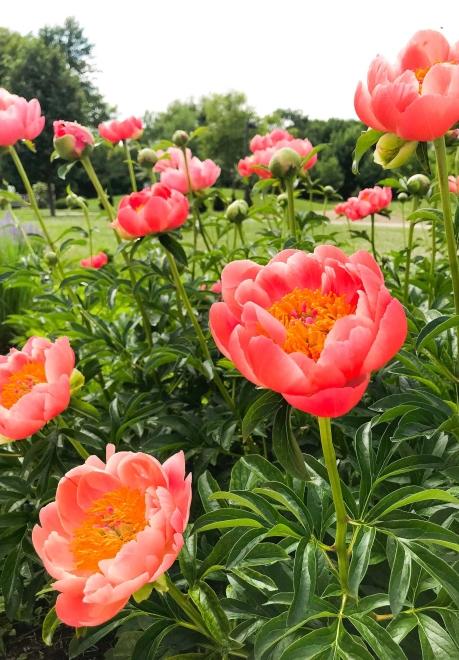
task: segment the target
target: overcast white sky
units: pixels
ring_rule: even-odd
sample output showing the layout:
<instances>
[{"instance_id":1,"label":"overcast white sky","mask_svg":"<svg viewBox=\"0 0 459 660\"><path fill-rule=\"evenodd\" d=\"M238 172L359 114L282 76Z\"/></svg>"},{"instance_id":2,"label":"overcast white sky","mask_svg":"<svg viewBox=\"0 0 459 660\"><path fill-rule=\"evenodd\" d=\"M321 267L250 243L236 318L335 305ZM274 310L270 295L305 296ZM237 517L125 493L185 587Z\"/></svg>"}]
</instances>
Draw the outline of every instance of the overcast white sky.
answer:
<instances>
[{"instance_id":1,"label":"overcast white sky","mask_svg":"<svg viewBox=\"0 0 459 660\"><path fill-rule=\"evenodd\" d=\"M357 81L365 75L369 62L378 53L393 57L416 30L427 28L442 30L450 41L459 40L458 15L458 0L278 0L118 0L76 0L69 2L62 0L1 0L0 25L23 33L34 32L44 24L59 24L69 15L75 16L93 43L98 85L109 102L118 106L120 116L132 114L142 115L145 110L160 111L176 98L185 99L235 89L246 93L249 103L261 115L278 107L299 109L313 118L354 117L353 96Z\"/></svg>"}]
</instances>

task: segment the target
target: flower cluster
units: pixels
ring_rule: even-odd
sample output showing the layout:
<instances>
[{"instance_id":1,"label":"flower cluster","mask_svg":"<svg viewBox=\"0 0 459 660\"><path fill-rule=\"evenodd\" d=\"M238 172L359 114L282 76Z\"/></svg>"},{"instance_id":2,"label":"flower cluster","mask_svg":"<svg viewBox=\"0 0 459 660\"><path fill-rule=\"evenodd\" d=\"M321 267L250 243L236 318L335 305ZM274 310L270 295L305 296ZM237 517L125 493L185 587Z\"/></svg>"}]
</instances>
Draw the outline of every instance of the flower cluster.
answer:
<instances>
[{"instance_id":1,"label":"flower cluster","mask_svg":"<svg viewBox=\"0 0 459 660\"><path fill-rule=\"evenodd\" d=\"M337 215L345 215L348 219L353 221L362 219L368 216L378 213L389 206L392 200L392 191L390 187L384 187L377 186L362 190L357 197L350 197L347 201L337 204L334 210Z\"/></svg>"},{"instance_id":2,"label":"flower cluster","mask_svg":"<svg viewBox=\"0 0 459 660\"><path fill-rule=\"evenodd\" d=\"M272 175L268 168L270 162L275 153L284 148L287 147L296 152L302 158L306 158L314 148L308 139L301 139L293 137L287 130L275 129L268 134L263 136L259 135L254 136L249 144L252 155L240 160L238 164L238 171L241 176L248 176L255 174L261 178L270 178ZM304 170L310 169L317 162L317 156L313 155L303 166Z\"/></svg>"}]
</instances>

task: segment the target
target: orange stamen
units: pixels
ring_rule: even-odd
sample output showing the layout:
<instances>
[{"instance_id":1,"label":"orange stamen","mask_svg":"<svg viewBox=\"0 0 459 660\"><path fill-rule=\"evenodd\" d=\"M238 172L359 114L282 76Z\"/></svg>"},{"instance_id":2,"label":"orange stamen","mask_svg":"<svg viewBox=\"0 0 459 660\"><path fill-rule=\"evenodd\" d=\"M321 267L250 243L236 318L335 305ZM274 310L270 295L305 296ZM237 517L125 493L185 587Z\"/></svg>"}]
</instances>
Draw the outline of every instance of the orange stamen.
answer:
<instances>
[{"instance_id":1,"label":"orange stamen","mask_svg":"<svg viewBox=\"0 0 459 660\"><path fill-rule=\"evenodd\" d=\"M138 533L146 527L145 506L145 494L139 490L127 487L121 487L106 494L94 501L86 513L85 518L74 532L70 546L74 557L76 568L83 571L93 572L99 570L99 560L113 558L124 544L134 539Z\"/></svg>"},{"instance_id":2,"label":"orange stamen","mask_svg":"<svg viewBox=\"0 0 459 660\"><path fill-rule=\"evenodd\" d=\"M318 360L323 349L326 337L338 319L354 312L355 306L347 302L345 296L330 292L325 294L318 290L302 289L296 288L272 305L267 311L283 324L287 332L283 348L287 353L296 352L302 352L314 360Z\"/></svg>"},{"instance_id":3,"label":"orange stamen","mask_svg":"<svg viewBox=\"0 0 459 660\"><path fill-rule=\"evenodd\" d=\"M3 385L0 391L0 404L4 407L9 409L21 398L32 390L35 385L46 382L44 363L40 362L29 362L17 371L13 373Z\"/></svg>"}]
</instances>

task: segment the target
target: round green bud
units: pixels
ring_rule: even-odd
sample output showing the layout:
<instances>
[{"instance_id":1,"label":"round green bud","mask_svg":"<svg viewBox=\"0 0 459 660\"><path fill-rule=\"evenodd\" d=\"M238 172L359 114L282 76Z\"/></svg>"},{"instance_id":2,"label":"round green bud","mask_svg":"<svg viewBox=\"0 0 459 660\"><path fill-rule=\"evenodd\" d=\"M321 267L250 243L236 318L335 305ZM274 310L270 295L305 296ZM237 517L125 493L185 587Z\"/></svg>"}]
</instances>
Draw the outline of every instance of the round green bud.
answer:
<instances>
[{"instance_id":1,"label":"round green bud","mask_svg":"<svg viewBox=\"0 0 459 660\"><path fill-rule=\"evenodd\" d=\"M292 177L299 171L301 163L301 159L298 153L292 149L287 147L284 147L275 152L269 164L269 168L273 176L279 179L283 179Z\"/></svg>"},{"instance_id":2,"label":"round green bud","mask_svg":"<svg viewBox=\"0 0 459 660\"><path fill-rule=\"evenodd\" d=\"M390 133L386 133L379 138L374 154L374 161L385 169L389 169L398 168L408 161L416 150L418 142L414 141L406 141L394 134Z\"/></svg>"},{"instance_id":3,"label":"round green bud","mask_svg":"<svg viewBox=\"0 0 459 660\"><path fill-rule=\"evenodd\" d=\"M328 197L329 196L334 195L336 191L335 191L333 187L329 185L326 185L323 189L323 191L324 195Z\"/></svg>"},{"instance_id":4,"label":"round green bud","mask_svg":"<svg viewBox=\"0 0 459 660\"><path fill-rule=\"evenodd\" d=\"M148 169L154 166L158 162L158 157L156 153L153 149L149 148L143 148L138 152L137 159L139 165Z\"/></svg>"},{"instance_id":5,"label":"round green bud","mask_svg":"<svg viewBox=\"0 0 459 660\"><path fill-rule=\"evenodd\" d=\"M52 266L56 265L58 259L56 253L53 251L49 250L44 253L44 257L46 262L48 265Z\"/></svg>"},{"instance_id":6,"label":"round green bud","mask_svg":"<svg viewBox=\"0 0 459 660\"><path fill-rule=\"evenodd\" d=\"M409 195L405 192L400 192L397 196L397 200L401 202L403 204L409 200Z\"/></svg>"},{"instance_id":7,"label":"round green bud","mask_svg":"<svg viewBox=\"0 0 459 660\"><path fill-rule=\"evenodd\" d=\"M172 139L173 143L178 147L184 147L188 144L189 138L189 136L187 132L182 130L178 130L173 134Z\"/></svg>"},{"instance_id":8,"label":"round green bud","mask_svg":"<svg viewBox=\"0 0 459 660\"><path fill-rule=\"evenodd\" d=\"M240 223L248 217L249 207L246 201L241 199L238 199L233 202L227 207L226 212L226 216L229 221L235 223Z\"/></svg>"},{"instance_id":9,"label":"round green bud","mask_svg":"<svg viewBox=\"0 0 459 660\"><path fill-rule=\"evenodd\" d=\"M415 174L408 179L407 184L408 191L413 195L418 196L424 196L428 191L430 187L430 180L426 175L422 174Z\"/></svg>"},{"instance_id":10,"label":"round green bud","mask_svg":"<svg viewBox=\"0 0 459 660\"><path fill-rule=\"evenodd\" d=\"M277 196L277 202L282 206L286 206L288 203L288 197L286 193L282 193Z\"/></svg>"}]
</instances>

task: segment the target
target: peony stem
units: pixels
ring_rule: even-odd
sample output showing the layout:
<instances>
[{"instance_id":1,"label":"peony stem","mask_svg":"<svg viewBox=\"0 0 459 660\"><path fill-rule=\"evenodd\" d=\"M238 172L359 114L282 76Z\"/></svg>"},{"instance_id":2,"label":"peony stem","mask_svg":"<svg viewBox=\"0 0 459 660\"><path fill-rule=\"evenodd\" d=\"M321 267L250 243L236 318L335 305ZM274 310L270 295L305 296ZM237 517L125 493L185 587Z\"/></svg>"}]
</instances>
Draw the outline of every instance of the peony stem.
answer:
<instances>
[{"instance_id":1,"label":"peony stem","mask_svg":"<svg viewBox=\"0 0 459 660\"><path fill-rule=\"evenodd\" d=\"M285 182L287 194L288 206L288 225L290 232L291 236L297 239L297 234L295 213L294 200L293 181L291 177L287 177Z\"/></svg>"},{"instance_id":2,"label":"peony stem","mask_svg":"<svg viewBox=\"0 0 459 660\"><path fill-rule=\"evenodd\" d=\"M435 289L435 277L436 255L436 224L434 220L431 225L431 237L432 241L431 248L431 260L429 282L429 288L428 305L430 309L430 307L433 301Z\"/></svg>"},{"instance_id":3,"label":"peony stem","mask_svg":"<svg viewBox=\"0 0 459 660\"><path fill-rule=\"evenodd\" d=\"M338 560L338 571L342 590L344 594L348 593L348 583L349 563L346 542L346 535L348 518L346 513L339 474L337 468L335 451L333 444L330 418L318 417L319 428L321 441L325 463L329 478L336 515L336 525L335 548Z\"/></svg>"},{"instance_id":4,"label":"peony stem","mask_svg":"<svg viewBox=\"0 0 459 660\"><path fill-rule=\"evenodd\" d=\"M137 192L137 185L133 166L131 158L130 150L128 145L127 140L123 140L123 145L125 153L127 166L128 168L132 192Z\"/></svg>"},{"instance_id":5,"label":"peony stem","mask_svg":"<svg viewBox=\"0 0 459 660\"><path fill-rule=\"evenodd\" d=\"M233 412L236 413L236 409L232 399L225 387L213 363L206 339L204 335L201 327L195 315L190 301L180 276L174 255L164 248L176 289L178 298L184 305L190 320L195 330L203 355L210 366L212 370L214 382L223 398Z\"/></svg>"},{"instance_id":6,"label":"peony stem","mask_svg":"<svg viewBox=\"0 0 459 660\"><path fill-rule=\"evenodd\" d=\"M408 231L408 239L406 257L405 274L403 294L403 302L406 307L408 303L409 285L410 275L411 259L413 246L414 230L414 221L410 221ZM413 205L412 212L414 213L417 209L419 205L419 199L416 195L413 199Z\"/></svg>"},{"instance_id":7,"label":"peony stem","mask_svg":"<svg viewBox=\"0 0 459 660\"><path fill-rule=\"evenodd\" d=\"M89 158L85 156L81 158L81 162L97 194L99 200L104 208L108 217L112 223L115 219L115 212L106 194L94 168ZM136 278L132 268L131 262L124 249L121 253L123 256L130 278L132 287L133 295L136 301L142 320L147 343L150 349L153 345L151 327L150 321L140 296L136 291ZM116 239L119 245L121 241L115 229L114 232Z\"/></svg>"},{"instance_id":8,"label":"peony stem","mask_svg":"<svg viewBox=\"0 0 459 660\"><path fill-rule=\"evenodd\" d=\"M88 210L88 209L85 203L81 207L84 214L88 232L89 247L90 255L91 260L92 258L94 253L93 242L93 233Z\"/></svg>"},{"instance_id":9,"label":"peony stem","mask_svg":"<svg viewBox=\"0 0 459 660\"><path fill-rule=\"evenodd\" d=\"M372 249L373 257L374 255L375 260L377 260L377 256L375 244L375 215L373 212L371 215L371 233L370 237Z\"/></svg>"},{"instance_id":10,"label":"peony stem","mask_svg":"<svg viewBox=\"0 0 459 660\"><path fill-rule=\"evenodd\" d=\"M444 137L434 140L437 165L437 173L443 210L445 234L446 239L453 291L455 308L455 313L459 315L459 264L453 218L451 208L448 180L448 175L446 151ZM458 340L459 342L459 326L457 329Z\"/></svg>"},{"instance_id":11,"label":"peony stem","mask_svg":"<svg viewBox=\"0 0 459 660\"><path fill-rule=\"evenodd\" d=\"M210 244L202 222L198 206L198 201L195 195L192 184L191 177L188 164L187 151L186 147L182 147L182 152L184 157L184 161L185 169L188 185L189 192L191 199L191 203L193 218L193 223L194 233L196 230L196 222L199 227L200 232L204 242L207 250L210 252L211 250ZM196 243L194 247L196 251ZM195 238L196 240L196 233Z\"/></svg>"},{"instance_id":12,"label":"peony stem","mask_svg":"<svg viewBox=\"0 0 459 660\"><path fill-rule=\"evenodd\" d=\"M8 149L16 168L25 188L33 211L38 221L49 247L56 254L56 263L61 277L64 277L64 271L59 256L58 249L51 237L46 226L44 219L41 213L31 184L27 174L23 166L20 158L14 146L9 146Z\"/></svg>"}]
</instances>

